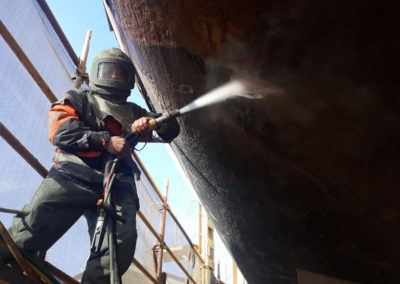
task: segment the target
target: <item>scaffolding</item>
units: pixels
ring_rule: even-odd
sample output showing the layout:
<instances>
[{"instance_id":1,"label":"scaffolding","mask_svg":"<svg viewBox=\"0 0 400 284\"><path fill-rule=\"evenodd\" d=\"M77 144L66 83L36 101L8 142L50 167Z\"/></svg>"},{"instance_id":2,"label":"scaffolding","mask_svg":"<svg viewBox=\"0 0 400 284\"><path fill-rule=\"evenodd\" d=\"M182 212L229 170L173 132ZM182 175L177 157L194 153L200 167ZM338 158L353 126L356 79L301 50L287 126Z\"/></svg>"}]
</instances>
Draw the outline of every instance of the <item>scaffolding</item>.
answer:
<instances>
[{"instance_id":1,"label":"scaffolding","mask_svg":"<svg viewBox=\"0 0 400 284\"><path fill-rule=\"evenodd\" d=\"M47 140L47 111L49 104L57 100L65 91L74 87L70 75L78 70L82 74L86 70L78 68L80 62L44 0L28 0L3 3L0 13L0 54L3 65L0 69L1 82L0 87L1 102L0 115L0 187L4 196L0 207L20 208L29 201L47 172L46 168L50 167L52 156L52 147ZM158 283L166 278L166 283L205 283L203 275L211 275L203 272L209 269L167 203L167 194L163 196L136 153L132 153L143 174L141 180L136 185L141 204L141 210L137 212L138 220L137 225L138 237L134 262L122 278L125 283L131 283L134 278L135 283ZM51 274L67 283L78 283L71 277L79 278L86 255L78 254L77 251L89 252L89 238L86 233L86 224L81 218L59 242L47 252L46 260L43 265ZM0 214L2 222L7 226L11 224L11 216L7 214ZM0 225L3 240L0 244L6 247L7 231ZM35 38L27 35L34 30ZM31 271L27 275L33 275Z\"/></svg>"}]
</instances>

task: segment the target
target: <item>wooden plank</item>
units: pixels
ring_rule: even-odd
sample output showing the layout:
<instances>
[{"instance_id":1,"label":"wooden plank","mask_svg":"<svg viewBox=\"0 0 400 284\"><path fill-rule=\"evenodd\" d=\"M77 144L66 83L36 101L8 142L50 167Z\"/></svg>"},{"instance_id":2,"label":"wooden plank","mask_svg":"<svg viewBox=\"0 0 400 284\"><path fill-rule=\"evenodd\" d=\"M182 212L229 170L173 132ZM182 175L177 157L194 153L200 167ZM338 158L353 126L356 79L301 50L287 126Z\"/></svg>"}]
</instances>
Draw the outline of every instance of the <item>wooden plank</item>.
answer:
<instances>
[{"instance_id":1,"label":"wooden plank","mask_svg":"<svg viewBox=\"0 0 400 284\"><path fill-rule=\"evenodd\" d=\"M81 282L79 282L73 278L56 267L54 266L50 263L46 261L44 263L44 268L48 271L53 275L59 279L64 283L69 284L78 284Z\"/></svg>"},{"instance_id":2,"label":"wooden plank","mask_svg":"<svg viewBox=\"0 0 400 284\"><path fill-rule=\"evenodd\" d=\"M46 96L51 103L57 101L56 97L50 88L41 76L22 49L18 44L6 27L0 19L0 33L6 42L23 65L36 83Z\"/></svg>"},{"instance_id":3,"label":"wooden plank","mask_svg":"<svg viewBox=\"0 0 400 284\"><path fill-rule=\"evenodd\" d=\"M51 10L46 2L46 0L37 0L37 2L46 16L53 28L59 39L62 43L65 49L69 55L74 64L77 66L79 65L79 58L78 58L69 41L60 26Z\"/></svg>"},{"instance_id":4,"label":"wooden plank","mask_svg":"<svg viewBox=\"0 0 400 284\"><path fill-rule=\"evenodd\" d=\"M33 284L37 283L28 278L20 271L10 267L5 264L1 262L0 263L0 284L8 284L12 283L25 284Z\"/></svg>"},{"instance_id":5,"label":"wooden plank","mask_svg":"<svg viewBox=\"0 0 400 284\"><path fill-rule=\"evenodd\" d=\"M4 138L4 139L22 158L33 168L44 178L46 177L48 172L40 162L31 154L27 148L25 148L19 140L0 122L0 136Z\"/></svg>"},{"instance_id":6,"label":"wooden plank","mask_svg":"<svg viewBox=\"0 0 400 284\"><path fill-rule=\"evenodd\" d=\"M135 258L133 260L133 264L146 276L149 280L156 284L158 283L156 279L139 263L141 262L138 262Z\"/></svg>"},{"instance_id":7,"label":"wooden plank","mask_svg":"<svg viewBox=\"0 0 400 284\"><path fill-rule=\"evenodd\" d=\"M166 249L170 255L174 260L176 263L186 275L194 284L196 284L196 282L188 272L183 266L170 249L163 241L159 234L156 231L149 222L146 218L141 211L137 211L137 214L139 217L156 238L162 245L162 247Z\"/></svg>"},{"instance_id":8,"label":"wooden plank","mask_svg":"<svg viewBox=\"0 0 400 284\"><path fill-rule=\"evenodd\" d=\"M28 263L22 255L17 246L14 242L6 229L2 223L1 221L0 224L0 235L2 238L7 247L10 251L14 257L20 267L25 271L29 278L40 283L41 282L40 278Z\"/></svg>"}]
</instances>

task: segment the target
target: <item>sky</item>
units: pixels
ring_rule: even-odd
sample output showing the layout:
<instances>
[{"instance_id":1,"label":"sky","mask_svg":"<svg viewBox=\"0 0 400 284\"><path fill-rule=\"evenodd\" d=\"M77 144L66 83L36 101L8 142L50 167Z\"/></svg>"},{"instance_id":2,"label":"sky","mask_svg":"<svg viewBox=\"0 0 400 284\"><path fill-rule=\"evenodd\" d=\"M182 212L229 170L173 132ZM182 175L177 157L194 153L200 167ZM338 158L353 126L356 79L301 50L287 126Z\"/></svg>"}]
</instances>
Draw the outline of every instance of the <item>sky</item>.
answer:
<instances>
[{"instance_id":1,"label":"sky","mask_svg":"<svg viewBox=\"0 0 400 284\"><path fill-rule=\"evenodd\" d=\"M88 73L93 57L100 51L112 47L118 47L114 34L109 29L102 1L88 0L83 1L75 0L46 0L49 6L72 46L78 56L80 56L87 30L92 30L92 35L88 57ZM160 190L163 192L165 178L170 178L170 183L168 195L168 202L173 211L191 239L193 243L198 244L198 208L197 197L194 192L184 178L169 154L166 146L162 144L147 144L145 148L138 153L145 166ZM215 264L221 259L221 280L227 283L232 283L232 264L229 255L217 233L215 235ZM147 109L145 102L136 88L135 88L128 99ZM143 144L139 144L137 148L140 149Z\"/></svg>"}]
</instances>

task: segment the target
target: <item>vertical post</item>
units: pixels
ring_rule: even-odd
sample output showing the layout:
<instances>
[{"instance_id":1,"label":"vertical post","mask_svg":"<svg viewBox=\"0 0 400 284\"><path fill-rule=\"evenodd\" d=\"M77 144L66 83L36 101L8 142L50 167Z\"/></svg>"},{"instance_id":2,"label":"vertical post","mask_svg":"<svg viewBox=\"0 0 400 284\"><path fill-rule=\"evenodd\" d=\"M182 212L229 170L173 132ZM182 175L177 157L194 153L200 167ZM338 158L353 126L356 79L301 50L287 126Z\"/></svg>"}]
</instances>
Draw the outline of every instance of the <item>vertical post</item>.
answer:
<instances>
[{"instance_id":1,"label":"vertical post","mask_svg":"<svg viewBox=\"0 0 400 284\"><path fill-rule=\"evenodd\" d=\"M233 265L233 284L237 284L238 283L237 280L238 275L237 270L237 265L235 261L233 260L232 259Z\"/></svg>"},{"instance_id":2,"label":"vertical post","mask_svg":"<svg viewBox=\"0 0 400 284\"><path fill-rule=\"evenodd\" d=\"M202 253L202 206L199 201L199 211L198 215L199 221L199 253L202 257L203 256Z\"/></svg>"},{"instance_id":3,"label":"vertical post","mask_svg":"<svg viewBox=\"0 0 400 284\"><path fill-rule=\"evenodd\" d=\"M207 241L206 252L207 256L206 258L208 266L213 272L215 271L214 256L214 226L211 221L207 215L207 224L206 231Z\"/></svg>"},{"instance_id":4,"label":"vertical post","mask_svg":"<svg viewBox=\"0 0 400 284\"><path fill-rule=\"evenodd\" d=\"M199 253L204 259L202 248L202 239L203 241L202 234L202 206L199 201L199 214L198 212L199 218ZM207 267L204 263L201 267L201 283L204 284L206 283L206 271Z\"/></svg>"},{"instance_id":5,"label":"vertical post","mask_svg":"<svg viewBox=\"0 0 400 284\"><path fill-rule=\"evenodd\" d=\"M83 82L87 77L86 72L86 63L88 55L89 48L92 32L91 30L88 30L86 34L85 42L84 43L79 61L80 61L76 71L77 72L76 77L76 81L74 87L75 88L80 88Z\"/></svg>"},{"instance_id":6,"label":"vertical post","mask_svg":"<svg viewBox=\"0 0 400 284\"><path fill-rule=\"evenodd\" d=\"M220 272L220 260L218 261L217 272L217 276L218 282L216 283L221 283Z\"/></svg>"},{"instance_id":7,"label":"vertical post","mask_svg":"<svg viewBox=\"0 0 400 284\"><path fill-rule=\"evenodd\" d=\"M165 194L163 202L162 215L161 225L160 232L161 242L159 242L159 250L158 259L157 264L158 262L157 269L157 279L159 283L165 283L166 277L166 275L163 275L162 270L163 252L164 246L165 226L166 220L166 216L168 208L167 200L168 196L169 181L168 177L165 181Z\"/></svg>"}]
</instances>

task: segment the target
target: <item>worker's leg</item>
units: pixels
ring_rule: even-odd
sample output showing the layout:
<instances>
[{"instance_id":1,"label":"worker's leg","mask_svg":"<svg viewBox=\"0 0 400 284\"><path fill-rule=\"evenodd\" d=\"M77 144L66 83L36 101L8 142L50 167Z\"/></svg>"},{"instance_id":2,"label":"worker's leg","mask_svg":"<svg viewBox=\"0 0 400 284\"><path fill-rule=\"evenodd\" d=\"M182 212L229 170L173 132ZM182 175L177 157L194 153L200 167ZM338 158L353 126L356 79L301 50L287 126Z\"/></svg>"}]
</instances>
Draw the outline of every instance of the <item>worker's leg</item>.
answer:
<instances>
[{"instance_id":1,"label":"worker's leg","mask_svg":"<svg viewBox=\"0 0 400 284\"><path fill-rule=\"evenodd\" d=\"M23 216L16 215L13 225L10 229L10 233L18 246L28 251L47 250L69 229L88 207L95 205L99 195L88 189L63 178L57 176L48 178L44 180L30 203L23 208Z\"/></svg>"},{"instance_id":2,"label":"worker's leg","mask_svg":"<svg viewBox=\"0 0 400 284\"><path fill-rule=\"evenodd\" d=\"M135 250L137 236L136 227L136 223L137 197L135 189L131 187L134 185L133 178L128 181L116 180L112 190L116 193L116 200L117 214L123 217L127 220L126 224L123 224L117 221L116 228L117 249L118 269L121 276L128 268L132 261ZM109 268L110 264L109 260L108 241L107 237L105 237L100 251L98 255L91 254L87 262L86 269L82 279L82 283L94 283L99 284L106 283L110 283L110 272ZM91 239L95 229L97 218L97 213L91 210L85 213L89 228L89 232Z\"/></svg>"}]
</instances>

